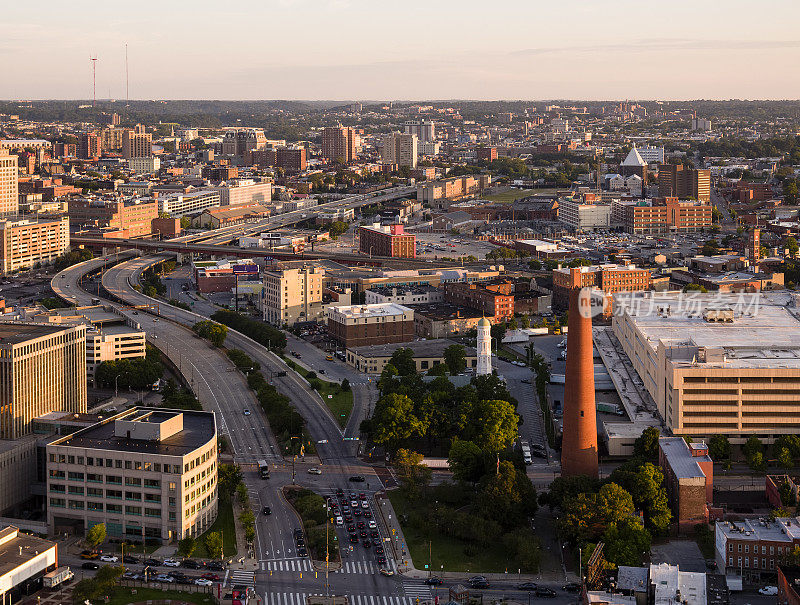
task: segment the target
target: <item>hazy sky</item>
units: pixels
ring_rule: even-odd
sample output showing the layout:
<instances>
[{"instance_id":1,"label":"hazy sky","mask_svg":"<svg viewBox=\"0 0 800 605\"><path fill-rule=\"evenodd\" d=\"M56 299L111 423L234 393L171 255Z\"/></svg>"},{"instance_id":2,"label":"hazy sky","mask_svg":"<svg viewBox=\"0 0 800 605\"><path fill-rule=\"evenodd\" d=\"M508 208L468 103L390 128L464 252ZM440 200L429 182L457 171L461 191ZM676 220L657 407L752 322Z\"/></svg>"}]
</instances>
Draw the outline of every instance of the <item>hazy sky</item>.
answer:
<instances>
[{"instance_id":1,"label":"hazy sky","mask_svg":"<svg viewBox=\"0 0 800 605\"><path fill-rule=\"evenodd\" d=\"M800 98L799 0L676 0L661 2L634 0L244 0L107 0L36 0L32 2L4 1L0 43L0 98L92 98L91 55L97 55L97 97L125 98L124 44L128 43L131 98L284 99L573 99Z\"/></svg>"}]
</instances>

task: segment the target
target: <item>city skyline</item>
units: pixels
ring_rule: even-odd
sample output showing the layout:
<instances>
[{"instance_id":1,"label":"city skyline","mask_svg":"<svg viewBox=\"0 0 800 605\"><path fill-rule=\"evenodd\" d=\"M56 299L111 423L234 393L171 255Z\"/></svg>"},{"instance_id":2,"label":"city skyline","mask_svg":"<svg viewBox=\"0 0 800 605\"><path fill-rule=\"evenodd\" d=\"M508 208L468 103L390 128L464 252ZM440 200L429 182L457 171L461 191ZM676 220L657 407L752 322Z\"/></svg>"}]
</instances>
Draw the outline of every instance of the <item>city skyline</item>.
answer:
<instances>
[{"instance_id":1,"label":"city skyline","mask_svg":"<svg viewBox=\"0 0 800 605\"><path fill-rule=\"evenodd\" d=\"M126 98L125 47L127 43L131 99L294 99L303 100L408 99L655 99L800 98L800 82L784 76L789 66L800 57L800 41L790 26L800 15L800 7L785 0L773 0L757 13L742 1L727 2L723 13L715 3L679 0L670 4L670 13L687 18L663 19L650 8L625 0L610 5L571 0L556 6L508 1L492 12L476 2L444 1L431 5L411 0L399 16L383 4L354 0L327 0L315 2L312 11L292 0L257 3L246 0L223 13L210 13L201 2L190 5L182 0L163 5L147 0L134 15L120 14L114 9L79 1L66 6L47 0L36 14L17 6L6 7L6 35L0 43L0 54L5 57L0 99L92 99L92 55L97 61L97 98Z\"/></svg>"}]
</instances>

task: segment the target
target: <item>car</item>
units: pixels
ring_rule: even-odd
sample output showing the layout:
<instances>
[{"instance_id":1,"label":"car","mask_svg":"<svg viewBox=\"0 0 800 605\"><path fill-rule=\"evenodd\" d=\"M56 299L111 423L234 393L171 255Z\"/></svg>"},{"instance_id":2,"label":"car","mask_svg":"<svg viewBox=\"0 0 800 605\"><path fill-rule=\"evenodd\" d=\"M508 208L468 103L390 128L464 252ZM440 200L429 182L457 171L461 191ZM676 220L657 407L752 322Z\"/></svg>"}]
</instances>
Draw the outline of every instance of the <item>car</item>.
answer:
<instances>
[{"instance_id":1,"label":"car","mask_svg":"<svg viewBox=\"0 0 800 605\"><path fill-rule=\"evenodd\" d=\"M143 565L150 566L161 566L162 564L161 560L153 558L148 558L143 561Z\"/></svg>"},{"instance_id":2,"label":"car","mask_svg":"<svg viewBox=\"0 0 800 605\"><path fill-rule=\"evenodd\" d=\"M381 546L377 546L375 549L375 553L378 555L384 555L384 548Z\"/></svg>"},{"instance_id":3,"label":"car","mask_svg":"<svg viewBox=\"0 0 800 605\"><path fill-rule=\"evenodd\" d=\"M579 592L581 588L581 584L577 582L570 582L562 586L562 589L567 592L571 592L574 593Z\"/></svg>"},{"instance_id":4,"label":"car","mask_svg":"<svg viewBox=\"0 0 800 605\"><path fill-rule=\"evenodd\" d=\"M137 315L139 314L138 311L133 311L132 313L133 315Z\"/></svg>"},{"instance_id":5,"label":"car","mask_svg":"<svg viewBox=\"0 0 800 605\"><path fill-rule=\"evenodd\" d=\"M468 580L470 583L478 581L487 581L486 577L481 575L477 575L470 578Z\"/></svg>"},{"instance_id":6,"label":"car","mask_svg":"<svg viewBox=\"0 0 800 605\"><path fill-rule=\"evenodd\" d=\"M309 474L316 475L321 475L322 471L318 468L317 467L313 467L308 469L307 473Z\"/></svg>"},{"instance_id":7,"label":"car","mask_svg":"<svg viewBox=\"0 0 800 605\"><path fill-rule=\"evenodd\" d=\"M355 509L354 511L353 509L353 514L355 517L359 517L362 515L362 511L359 509Z\"/></svg>"},{"instance_id":8,"label":"car","mask_svg":"<svg viewBox=\"0 0 800 605\"><path fill-rule=\"evenodd\" d=\"M221 579L219 575L214 573L206 573L199 576L202 578L207 579L213 581L220 581L220 578Z\"/></svg>"},{"instance_id":9,"label":"car","mask_svg":"<svg viewBox=\"0 0 800 605\"><path fill-rule=\"evenodd\" d=\"M350 506L354 508L354 509L359 507L360 505L358 501L357 500L353 500L350 502Z\"/></svg>"},{"instance_id":10,"label":"car","mask_svg":"<svg viewBox=\"0 0 800 605\"><path fill-rule=\"evenodd\" d=\"M540 586L536 589L535 594L537 597L552 598L556 597L557 595L556 591L552 589L547 587Z\"/></svg>"},{"instance_id":11,"label":"car","mask_svg":"<svg viewBox=\"0 0 800 605\"><path fill-rule=\"evenodd\" d=\"M189 569L200 569L201 567L200 563L192 559L186 559L182 561L182 566Z\"/></svg>"},{"instance_id":12,"label":"car","mask_svg":"<svg viewBox=\"0 0 800 605\"><path fill-rule=\"evenodd\" d=\"M355 534L350 534L349 538L349 542L354 544L359 542L359 537Z\"/></svg>"},{"instance_id":13,"label":"car","mask_svg":"<svg viewBox=\"0 0 800 605\"><path fill-rule=\"evenodd\" d=\"M370 520L368 523L368 527L371 529L376 529L377 527L377 525L374 520Z\"/></svg>"},{"instance_id":14,"label":"car","mask_svg":"<svg viewBox=\"0 0 800 605\"><path fill-rule=\"evenodd\" d=\"M526 378L523 378L521 381L521 383L526 384L531 384L531 380Z\"/></svg>"},{"instance_id":15,"label":"car","mask_svg":"<svg viewBox=\"0 0 800 605\"><path fill-rule=\"evenodd\" d=\"M112 555L101 555L99 559L100 559L100 561L106 562L115 563L119 561L119 557Z\"/></svg>"},{"instance_id":16,"label":"car","mask_svg":"<svg viewBox=\"0 0 800 605\"><path fill-rule=\"evenodd\" d=\"M213 584L214 583L210 580L202 577L194 580L194 584L200 586L212 586Z\"/></svg>"},{"instance_id":17,"label":"car","mask_svg":"<svg viewBox=\"0 0 800 605\"><path fill-rule=\"evenodd\" d=\"M434 576L427 578L424 580L424 584L431 586L438 586L443 584L443 580L440 578Z\"/></svg>"},{"instance_id":18,"label":"car","mask_svg":"<svg viewBox=\"0 0 800 605\"><path fill-rule=\"evenodd\" d=\"M778 594L778 590L777 586L764 586L759 589L758 592L760 595L774 596Z\"/></svg>"},{"instance_id":19,"label":"car","mask_svg":"<svg viewBox=\"0 0 800 605\"><path fill-rule=\"evenodd\" d=\"M179 567L181 563L177 560L168 558L163 561L163 565L169 567Z\"/></svg>"},{"instance_id":20,"label":"car","mask_svg":"<svg viewBox=\"0 0 800 605\"><path fill-rule=\"evenodd\" d=\"M362 521L359 521L357 524L358 529L365 529L366 527L366 523Z\"/></svg>"},{"instance_id":21,"label":"car","mask_svg":"<svg viewBox=\"0 0 800 605\"><path fill-rule=\"evenodd\" d=\"M308 557L308 553L306 549L307 548L302 547L297 549L297 555L304 558Z\"/></svg>"},{"instance_id":22,"label":"car","mask_svg":"<svg viewBox=\"0 0 800 605\"><path fill-rule=\"evenodd\" d=\"M349 476L349 481L352 482L365 482L365 477L361 475L355 475L350 477Z\"/></svg>"},{"instance_id":23,"label":"car","mask_svg":"<svg viewBox=\"0 0 800 605\"><path fill-rule=\"evenodd\" d=\"M358 496L361 501L367 500L367 498L366 494L362 492L363 493L359 493L359 496Z\"/></svg>"},{"instance_id":24,"label":"car","mask_svg":"<svg viewBox=\"0 0 800 605\"><path fill-rule=\"evenodd\" d=\"M243 412L244 416L250 416L251 414L250 410L248 409L244 409Z\"/></svg>"},{"instance_id":25,"label":"car","mask_svg":"<svg viewBox=\"0 0 800 605\"><path fill-rule=\"evenodd\" d=\"M99 569L100 566L96 563L90 562L86 562L81 565L82 569L89 570L95 570Z\"/></svg>"},{"instance_id":26,"label":"car","mask_svg":"<svg viewBox=\"0 0 800 605\"><path fill-rule=\"evenodd\" d=\"M369 504L368 501L363 501L361 504L362 509L367 509L369 508Z\"/></svg>"},{"instance_id":27,"label":"car","mask_svg":"<svg viewBox=\"0 0 800 605\"><path fill-rule=\"evenodd\" d=\"M390 577L394 575L394 572L388 569L382 568L380 570L381 575L388 576Z\"/></svg>"},{"instance_id":28,"label":"car","mask_svg":"<svg viewBox=\"0 0 800 605\"><path fill-rule=\"evenodd\" d=\"M345 514L344 517L345 522L350 523L354 522L353 521L353 519L352 515L348 514Z\"/></svg>"},{"instance_id":29,"label":"car","mask_svg":"<svg viewBox=\"0 0 800 605\"><path fill-rule=\"evenodd\" d=\"M354 525L352 524L348 524L346 530L347 528L348 533L355 533L356 531L356 529Z\"/></svg>"},{"instance_id":30,"label":"car","mask_svg":"<svg viewBox=\"0 0 800 605\"><path fill-rule=\"evenodd\" d=\"M262 514L266 516L271 515L271 508L268 506L264 506L262 510Z\"/></svg>"},{"instance_id":31,"label":"car","mask_svg":"<svg viewBox=\"0 0 800 605\"><path fill-rule=\"evenodd\" d=\"M318 371L319 374L325 374L325 370L321 368Z\"/></svg>"},{"instance_id":32,"label":"car","mask_svg":"<svg viewBox=\"0 0 800 605\"><path fill-rule=\"evenodd\" d=\"M344 493L342 489L341 488L336 490L336 495L341 499L344 495Z\"/></svg>"},{"instance_id":33,"label":"car","mask_svg":"<svg viewBox=\"0 0 800 605\"><path fill-rule=\"evenodd\" d=\"M387 562L386 557L384 556L378 556L376 560L379 565L385 565Z\"/></svg>"},{"instance_id":34,"label":"car","mask_svg":"<svg viewBox=\"0 0 800 605\"><path fill-rule=\"evenodd\" d=\"M379 536L379 532L378 534L377 530L372 530L370 533L371 537L374 538L378 538Z\"/></svg>"},{"instance_id":35,"label":"car","mask_svg":"<svg viewBox=\"0 0 800 605\"><path fill-rule=\"evenodd\" d=\"M129 555L126 555L122 557L122 559L123 563L134 564L138 564L140 561L137 557Z\"/></svg>"},{"instance_id":36,"label":"car","mask_svg":"<svg viewBox=\"0 0 800 605\"><path fill-rule=\"evenodd\" d=\"M364 548L371 548L372 544L370 540L363 540L362 544Z\"/></svg>"},{"instance_id":37,"label":"car","mask_svg":"<svg viewBox=\"0 0 800 605\"><path fill-rule=\"evenodd\" d=\"M154 579L155 581L171 583L175 582L175 580L172 576L165 574L157 574Z\"/></svg>"},{"instance_id":38,"label":"car","mask_svg":"<svg viewBox=\"0 0 800 605\"><path fill-rule=\"evenodd\" d=\"M305 547L305 542L303 538L296 538L295 543L296 541L296 546L299 548Z\"/></svg>"},{"instance_id":39,"label":"car","mask_svg":"<svg viewBox=\"0 0 800 605\"><path fill-rule=\"evenodd\" d=\"M484 580L482 581L474 581L470 583L470 587L474 589L486 589L490 588L490 586L488 582Z\"/></svg>"},{"instance_id":40,"label":"car","mask_svg":"<svg viewBox=\"0 0 800 605\"><path fill-rule=\"evenodd\" d=\"M218 562L209 562L206 564L206 568L210 570L217 571L225 571L225 567L222 563Z\"/></svg>"},{"instance_id":41,"label":"car","mask_svg":"<svg viewBox=\"0 0 800 605\"><path fill-rule=\"evenodd\" d=\"M364 517L368 519L370 519L372 518L372 514L369 510L365 510L363 513Z\"/></svg>"},{"instance_id":42,"label":"car","mask_svg":"<svg viewBox=\"0 0 800 605\"><path fill-rule=\"evenodd\" d=\"M359 532L359 536L362 538L367 539L368 535L366 531L367 530L362 530Z\"/></svg>"},{"instance_id":43,"label":"car","mask_svg":"<svg viewBox=\"0 0 800 605\"><path fill-rule=\"evenodd\" d=\"M538 587L538 585L534 582L525 582L520 584L515 587L519 590L526 591L535 591Z\"/></svg>"}]
</instances>

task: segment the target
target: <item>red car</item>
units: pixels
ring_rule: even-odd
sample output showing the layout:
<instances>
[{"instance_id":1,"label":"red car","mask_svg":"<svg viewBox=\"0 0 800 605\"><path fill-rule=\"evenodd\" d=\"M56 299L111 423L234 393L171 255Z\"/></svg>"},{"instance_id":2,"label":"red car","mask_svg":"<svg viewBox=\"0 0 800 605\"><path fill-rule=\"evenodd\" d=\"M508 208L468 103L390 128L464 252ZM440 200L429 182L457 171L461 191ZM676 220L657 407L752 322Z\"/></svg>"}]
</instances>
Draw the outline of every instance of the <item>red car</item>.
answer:
<instances>
[{"instance_id":1,"label":"red car","mask_svg":"<svg viewBox=\"0 0 800 605\"><path fill-rule=\"evenodd\" d=\"M208 572L208 573L203 574L199 577L209 580L214 581L220 581L220 577L218 574Z\"/></svg>"}]
</instances>

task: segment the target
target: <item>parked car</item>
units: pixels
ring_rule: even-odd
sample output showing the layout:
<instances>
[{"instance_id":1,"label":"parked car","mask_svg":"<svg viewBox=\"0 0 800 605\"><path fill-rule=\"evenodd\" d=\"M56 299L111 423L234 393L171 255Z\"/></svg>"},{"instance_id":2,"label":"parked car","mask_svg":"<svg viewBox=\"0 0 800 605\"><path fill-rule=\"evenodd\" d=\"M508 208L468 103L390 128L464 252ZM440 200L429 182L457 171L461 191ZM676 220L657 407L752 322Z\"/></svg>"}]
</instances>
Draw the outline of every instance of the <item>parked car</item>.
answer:
<instances>
[{"instance_id":1,"label":"parked car","mask_svg":"<svg viewBox=\"0 0 800 605\"><path fill-rule=\"evenodd\" d=\"M202 577L194 580L194 584L201 586L212 586L213 584L214 583L210 580Z\"/></svg>"},{"instance_id":2,"label":"parked car","mask_svg":"<svg viewBox=\"0 0 800 605\"><path fill-rule=\"evenodd\" d=\"M581 584L577 582L570 582L561 587L563 588L562 589L568 592L570 592L574 593L579 592L581 588Z\"/></svg>"},{"instance_id":3,"label":"parked car","mask_svg":"<svg viewBox=\"0 0 800 605\"><path fill-rule=\"evenodd\" d=\"M179 567L181 563L177 560L168 558L163 561L163 565L169 567Z\"/></svg>"},{"instance_id":4,"label":"parked car","mask_svg":"<svg viewBox=\"0 0 800 605\"><path fill-rule=\"evenodd\" d=\"M220 578L221 579L219 575L214 573L205 573L200 577L202 578L213 581L220 581Z\"/></svg>"},{"instance_id":5,"label":"parked car","mask_svg":"<svg viewBox=\"0 0 800 605\"><path fill-rule=\"evenodd\" d=\"M758 590L759 594L764 595L770 596L774 596L778 594L778 590L777 586L764 586Z\"/></svg>"},{"instance_id":6,"label":"parked car","mask_svg":"<svg viewBox=\"0 0 800 605\"><path fill-rule=\"evenodd\" d=\"M518 585L517 584L517 588L518 590L529 591L535 591L538 587L538 585L534 582L525 582Z\"/></svg>"},{"instance_id":7,"label":"parked car","mask_svg":"<svg viewBox=\"0 0 800 605\"><path fill-rule=\"evenodd\" d=\"M189 569L200 569L201 567L200 563L192 559L186 559L182 561L182 566Z\"/></svg>"},{"instance_id":8,"label":"parked car","mask_svg":"<svg viewBox=\"0 0 800 605\"><path fill-rule=\"evenodd\" d=\"M138 564L140 561L137 557L129 555L125 555L122 559L123 563L134 564Z\"/></svg>"},{"instance_id":9,"label":"parked car","mask_svg":"<svg viewBox=\"0 0 800 605\"><path fill-rule=\"evenodd\" d=\"M349 481L352 482L365 482L365 477L361 475L355 475L350 477L349 476Z\"/></svg>"},{"instance_id":10,"label":"parked car","mask_svg":"<svg viewBox=\"0 0 800 605\"><path fill-rule=\"evenodd\" d=\"M206 567L207 569L215 571L224 571L225 567L222 563L218 562L212 562L214 561L206 563Z\"/></svg>"},{"instance_id":11,"label":"parked car","mask_svg":"<svg viewBox=\"0 0 800 605\"><path fill-rule=\"evenodd\" d=\"M164 574L160 574L155 577L155 581L162 582L172 583L175 582L175 579L169 575Z\"/></svg>"},{"instance_id":12,"label":"parked car","mask_svg":"<svg viewBox=\"0 0 800 605\"><path fill-rule=\"evenodd\" d=\"M149 558L145 560L144 560L143 564L149 566L161 566L162 564L161 560L154 558Z\"/></svg>"}]
</instances>

